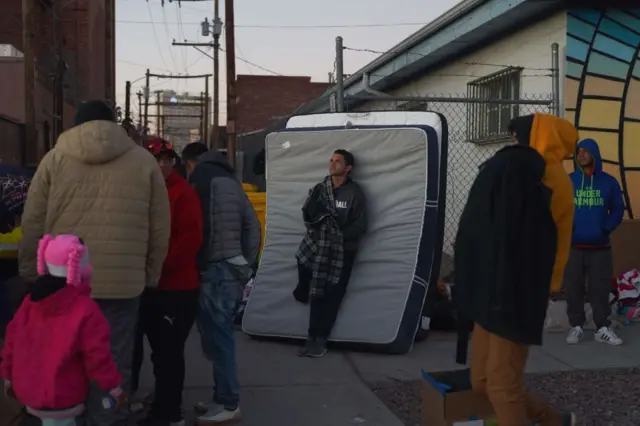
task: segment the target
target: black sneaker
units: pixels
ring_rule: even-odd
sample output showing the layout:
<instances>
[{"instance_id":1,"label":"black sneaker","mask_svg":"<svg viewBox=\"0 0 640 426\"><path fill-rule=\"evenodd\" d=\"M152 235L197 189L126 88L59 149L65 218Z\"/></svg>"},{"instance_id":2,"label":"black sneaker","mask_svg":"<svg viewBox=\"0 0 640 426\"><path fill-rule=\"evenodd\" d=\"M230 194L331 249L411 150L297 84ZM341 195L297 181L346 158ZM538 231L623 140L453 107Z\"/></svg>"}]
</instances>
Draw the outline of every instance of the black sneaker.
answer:
<instances>
[{"instance_id":1,"label":"black sneaker","mask_svg":"<svg viewBox=\"0 0 640 426\"><path fill-rule=\"evenodd\" d=\"M301 347L298 351L298 355L301 356L307 356L312 345L315 339L310 337L310 338L307 339L303 347Z\"/></svg>"},{"instance_id":2,"label":"black sneaker","mask_svg":"<svg viewBox=\"0 0 640 426\"><path fill-rule=\"evenodd\" d=\"M576 426L577 424L577 419L575 413L563 413L562 416L562 426Z\"/></svg>"},{"instance_id":3,"label":"black sneaker","mask_svg":"<svg viewBox=\"0 0 640 426\"><path fill-rule=\"evenodd\" d=\"M320 338L315 338L311 343L305 355L305 356L315 358L319 358L325 355L327 351L326 343L327 343L326 339Z\"/></svg>"}]
</instances>

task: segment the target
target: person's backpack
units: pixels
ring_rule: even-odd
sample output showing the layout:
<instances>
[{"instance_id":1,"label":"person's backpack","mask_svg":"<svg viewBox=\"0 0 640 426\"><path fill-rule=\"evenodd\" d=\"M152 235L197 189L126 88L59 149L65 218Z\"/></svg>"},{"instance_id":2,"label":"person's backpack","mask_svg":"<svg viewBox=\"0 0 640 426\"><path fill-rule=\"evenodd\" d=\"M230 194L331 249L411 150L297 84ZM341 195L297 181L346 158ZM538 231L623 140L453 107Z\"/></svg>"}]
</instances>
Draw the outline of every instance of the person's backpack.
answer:
<instances>
[{"instance_id":1,"label":"person's backpack","mask_svg":"<svg viewBox=\"0 0 640 426\"><path fill-rule=\"evenodd\" d=\"M516 145L502 149L482 165L470 191L468 200L460 219L455 246L456 287L453 295L459 329L457 363L466 363L466 346L473 323L478 323L489 331L511 340L535 345L541 339L551 279L556 255L557 233L550 206L552 191L541 183L546 165L541 155L532 148Z\"/></svg>"}]
</instances>

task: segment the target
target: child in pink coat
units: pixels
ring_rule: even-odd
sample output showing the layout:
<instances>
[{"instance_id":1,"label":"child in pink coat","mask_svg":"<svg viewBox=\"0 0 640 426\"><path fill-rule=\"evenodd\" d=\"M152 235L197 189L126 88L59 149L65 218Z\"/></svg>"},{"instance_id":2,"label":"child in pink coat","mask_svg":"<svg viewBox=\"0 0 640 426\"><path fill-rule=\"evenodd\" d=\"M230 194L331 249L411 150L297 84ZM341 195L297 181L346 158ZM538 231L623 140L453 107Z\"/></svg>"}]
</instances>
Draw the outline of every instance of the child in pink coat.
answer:
<instances>
[{"instance_id":1,"label":"child in pink coat","mask_svg":"<svg viewBox=\"0 0 640 426\"><path fill-rule=\"evenodd\" d=\"M0 375L4 380L5 395L14 397L25 405L28 412L40 418L43 426L75 426L75 418L83 412L90 382L94 381L104 390L110 393L118 406L125 401L120 388L121 378L111 355L109 325L96 303L90 298L91 267L89 263L88 249L78 237L71 235L60 235L54 238L47 234L40 242L38 252L38 267L39 277L8 327L0 371Z\"/></svg>"}]
</instances>

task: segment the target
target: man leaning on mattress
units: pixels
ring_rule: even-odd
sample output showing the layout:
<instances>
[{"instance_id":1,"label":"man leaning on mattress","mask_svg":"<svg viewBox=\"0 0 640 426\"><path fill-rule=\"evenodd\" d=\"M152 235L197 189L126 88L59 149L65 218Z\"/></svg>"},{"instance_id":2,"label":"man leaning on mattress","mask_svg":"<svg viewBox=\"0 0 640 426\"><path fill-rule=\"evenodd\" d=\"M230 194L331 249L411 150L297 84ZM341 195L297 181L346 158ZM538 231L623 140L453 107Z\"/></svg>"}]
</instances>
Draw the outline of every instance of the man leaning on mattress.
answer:
<instances>
[{"instance_id":1,"label":"man leaning on mattress","mask_svg":"<svg viewBox=\"0 0 640 426\"><path fill-rule=\"evenodd\" d=\"M306 228L306 232L296 255L298 270L298 284L293 293L296 300L310 306L308 338L298 355L315 358L322 357L327 351L327 341L334 325L348 284L360 241L367 229L366 199L361 187L349 176L355 164L353 154L343 149L337 149L330 159L329 174L323 181L312 188L302 208L303 218Z\"/></svg>"}]
</instances>

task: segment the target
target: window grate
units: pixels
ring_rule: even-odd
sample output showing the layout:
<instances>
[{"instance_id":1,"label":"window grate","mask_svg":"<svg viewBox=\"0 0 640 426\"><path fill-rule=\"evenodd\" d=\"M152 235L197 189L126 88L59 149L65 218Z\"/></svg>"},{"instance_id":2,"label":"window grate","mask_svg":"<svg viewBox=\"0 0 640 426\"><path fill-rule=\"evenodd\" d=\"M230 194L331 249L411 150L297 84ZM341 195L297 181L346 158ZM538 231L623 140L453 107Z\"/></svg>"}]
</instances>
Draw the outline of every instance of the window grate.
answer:
<instances>
[{"instance_id":1,"label":"window grate","mask_svg":"<svg viewBox=\"0 0 640 426\"><path fill-rule=\"evenodd\" d=\"M510 137L508 129L509 122L514 118L519 116L520 84L522 68L510 67L467 84L467 94L469 98L480 99L487 99L487 102L471 103L467 104L467 140L474 143L488 143L505 141ZM513 103L502 103L490 102L494 100L513 101Z\"/></svg>"}]
</instances>

